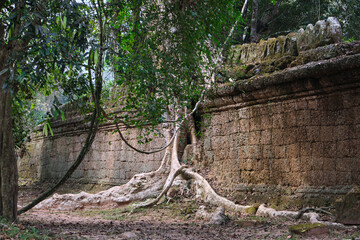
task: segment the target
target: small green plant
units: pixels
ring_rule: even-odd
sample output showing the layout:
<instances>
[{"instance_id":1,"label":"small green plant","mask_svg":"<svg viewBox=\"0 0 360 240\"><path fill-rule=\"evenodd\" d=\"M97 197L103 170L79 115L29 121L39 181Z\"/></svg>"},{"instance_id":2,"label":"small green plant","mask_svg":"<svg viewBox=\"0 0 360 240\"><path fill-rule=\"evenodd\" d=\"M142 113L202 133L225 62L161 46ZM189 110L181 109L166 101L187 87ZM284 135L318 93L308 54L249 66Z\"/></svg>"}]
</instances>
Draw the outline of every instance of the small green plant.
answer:
<instances>
[{"instance_id":1,"label":"small green plant","mask_svg":"<svg viewBox=\"0 0 360 240\"><path fill-rule=\"evenodd\" d=\"M352 38L344 39L345 44L346 43L355 41L355 38L354 37L350 37Z\"/></svg>"},{"instance_id":2,"label":"small green plant","mask_svg":"<svg viewBox=\"0 0 360 240\"><path fill-rule=\"evenodd\" d=\"M51 237L38 231L35 227L31 228L24 226L20 224L14 224L7 221L1 218L0 219L0 239L49 239L53 239L53 237Z\"/></svg>"},{"instance_id":3,"label":"small green plant","mask_svg":"<svg viewBox=\"0 0 360 240\"><path fill-rule=\"evenodd\" d=\"M345 237L342 239L351 240L355 240L360 238L360 233L355 234L357 233L353 234L352 236Z\"/></svg>"}]
</instances>

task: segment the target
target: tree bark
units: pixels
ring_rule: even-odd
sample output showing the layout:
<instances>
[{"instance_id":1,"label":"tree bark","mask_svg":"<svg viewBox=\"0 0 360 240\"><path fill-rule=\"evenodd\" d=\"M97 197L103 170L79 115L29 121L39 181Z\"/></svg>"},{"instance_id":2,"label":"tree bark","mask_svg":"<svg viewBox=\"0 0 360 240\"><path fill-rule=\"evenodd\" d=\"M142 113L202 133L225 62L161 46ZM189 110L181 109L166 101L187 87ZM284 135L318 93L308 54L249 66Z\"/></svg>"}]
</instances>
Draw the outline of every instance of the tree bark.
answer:
<instances>
[{"instance_id":1,"label":"tree bark","mask_svg":"<svg viewBox=\"0 0 360 240\"><path fill-rule=\"evenodd\" d=\"M282 0L278 0L275 5L268 3L270 6L264 11L263 9L259 9L259 1L257 0L253 0L252 11L251 24L250 29L251 27L250 38L250 42L259 42L261 39L262 35L268 35L269 30L268 27L269 23L278 15L279 15L280 9L281 3L282 5Z\"/></svg>"},{"instance_id":2,"label":"tree bark","mask_svg":"<svg viewBox=\"0 0 360 240\"><path fill-rule=\"evenodd\" d=\"M6 78L9 74L5 73L0 76L0 215L5 218L11 221L16 220L17 214L17 195L18 187L17 164L12 129L12 117L11 94L10 92L3 88ZM2 46L0 46L0 70L4 70L8 55L6 49Z\"/></svg>"},{"instance_id":3,"label":"tree bark","mask_svg":"<svg viewBox=\"0 0 360 240\"><path fill-rule=\"evenodd\" d=\"M100 105L102 90L102 83L103 75L102 77L103 54L103 50L100 49L99 57L99 61L96 66L95 75L95 90L92 81L93 81L92 77L91 67L88 68L89 73L88 77L91 88L91 92L95 106L91 121L90 126L86 140L84 145L82 149L77 158L65 174L57 183L56 185L47 191L42 194L29 204L18 211L19 215L31 209L51 195L62 185L68 180L82 162L84 158L90 149L95 138L98 128L101 115L101 110ZM96 6L94 0L93 3L98 17L100 29L100 38L99 40L101 48L104 47L104 42L102 11L103 13L102 7L103 1L98 0Z\"/></svg>"},{"instance_id":4,"label":"tree bark","mask_svg":"<svg viewBox=\"0 0 360 240\"><path fill-rule=\"evenodd\" d=\"M252 9L251 27L250 40L252 42L257 42L259 39L259 34L257 30L258 24L258 0L253 0Z\"/></svg>"}]
</instances>

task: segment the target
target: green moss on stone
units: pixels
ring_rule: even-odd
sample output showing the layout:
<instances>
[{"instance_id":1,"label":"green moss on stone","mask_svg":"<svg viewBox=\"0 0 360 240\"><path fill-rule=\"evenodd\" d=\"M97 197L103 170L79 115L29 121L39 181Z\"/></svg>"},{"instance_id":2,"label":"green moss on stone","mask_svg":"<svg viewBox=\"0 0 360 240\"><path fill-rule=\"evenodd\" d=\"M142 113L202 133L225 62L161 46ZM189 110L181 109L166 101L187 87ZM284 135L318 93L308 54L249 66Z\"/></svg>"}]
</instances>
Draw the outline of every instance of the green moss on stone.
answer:
<instances>
[{"instance_id":1,"label":"green moss on stone","mask_svg":"<svg viewBox=\"0 0 360 240\"><path fill-rule=\"evenodd\" d=\"M253 204L253 207L256 208L256 211L260 206L262 204L258 203Z\"/></svg>"},{"instance_id":2,"label":"green moss on stone","mask_svg":"<svg viewBox=\"0 0 360 240\"><path fill-rule=\"evenodd\" d=\"M294 225L289 227L289 231L296 234L301 234L305 233L310 230L316 228L321 227L325 227L325 225L320 223L304 223L306 224L302 224Z\"/></svg>"},{"instance_id":3,"label":"green moss on stone","mask_svg":"<svg viewBox=\"0 0 360 240\"><path fill-rule=\"evenodd\" d=\"M257 210L256 208L252 206L252 207L247 208L245 209L245 213L252 215L255 215Z\"/></svg>"}]
</instances>

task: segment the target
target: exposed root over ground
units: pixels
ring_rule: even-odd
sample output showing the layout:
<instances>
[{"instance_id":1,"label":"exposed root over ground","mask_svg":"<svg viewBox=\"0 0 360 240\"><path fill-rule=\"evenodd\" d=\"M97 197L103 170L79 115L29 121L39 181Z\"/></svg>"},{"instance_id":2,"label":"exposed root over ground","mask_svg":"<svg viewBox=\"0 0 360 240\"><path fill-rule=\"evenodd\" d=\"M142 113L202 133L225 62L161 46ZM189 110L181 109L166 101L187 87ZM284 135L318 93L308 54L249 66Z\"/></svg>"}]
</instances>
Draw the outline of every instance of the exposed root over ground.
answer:
<instances>
[{"instance_id":1,"label":"exposed root over ground","mask_svg":"<svg viewBox=\"0 0 360 240\"><path fill-rule=\"evenodd\" d=\"M24 226L34 227L43 233L46 233L56 239L61 234L63 239L74 239L74 237L92 239L206 239L285 239L289 238L302 239L341 239L355 237L359 237L359 230L353 229L332 229L326 234L311 236L296 236L290 233L288 228L295 223L293 220L283 217L271 218L273 217L247 216L241 215L235 212L226 212L230 219L226 224L218 225L208 224L207 219L197 217L200 208L204 208L207 212L211 213L216 209L199 201L194 201L188 198L181 198L169 203L164 202L149 208L136 209L131 215L127 215L130 208L125 206L112 209L93 209L68 211L31 210L19 216L19 223ZM40 192L37 188L29 188L23 187L20 192L20 204L23 205L29 201ZM76 192L73 187L68 185L61 189L62 192ZM300 220L299 223L304 223L308 220Z\"/></svg>"},{"instance_id":2,"label":"exposed root over ground","mask_svg":"<svg viewBox=\"0 0 360 240\"><path fill-rule=\"evenodd\" d=\"M195 194L195 198L211 205L222 207L228 212L235 212L248 214L252 210L256 211L256 216L273 218L280 217L292 218L295 221L298 216L313 223L320 223L333 228L346 228L341 224L333 222L321 221L318 213L313 212L307 213L303 213L296 211L278 211L272 208L268 208L263 204L256 208L250 205L242 205L236 204L230 200L217 194L205 178L198 173L185 166L181 166L178 160L176 140L171 150L166 150L160 167L155 171L147 173L137 174L127 183L123 185L114 187L104 191L94 194L83 192L76 194L65 194L61 195L57 194L39 204L35 209L47 209L72 210L92 208L113 208L128 204L132 202L153 199L149 201L134 204L131 213L136 209L152 206L156 204L166 195L173 184L176 178L183 179L182 183L186 181L191 183ZM179 187L185 188L184 185Z\"/></svg>"},{"instance_id":3,"label":"exposed root over ground","mask_svg":"<svg viewBox=\"0 0 360 240\"><path fill-rule=\"evenodd\" d=\"M170 130L168 129L164 132L168 142L172 142L171 146L166 148L160 167L155 171L138 174L132 177L130 181L123 185L110 188L110 189L93 194L83 192L76 194L55 194L50 198L37 205L36 209L74 210L92 208L115 208L136 201L146 201L134 205L130 213L139 208L143 208L152 206L158 203L168 193L171 188L179 187L183 189L187 186L184 182L191 184L191 188L195 194L195 199L200 200L208 204L219 207L228 212L247 214L251 213L261 217L284 217L296 220L300 218L305 219L313 223L320 223L327 226L335 228L346 228L341 224L333 222L321 221L319 213L314 212L306 213L304 212L315 209L306 209L302 211L278 211L272 208L268 208L263 204L258 207L247 205L243 205L237 204L230 200L217 194L205 178L185 165L181 165L178 157L179 135L180 126L178 127L170 141ZM199 156L195 131L194 122L190 120L190 134L194 159ZM173 186L176 178L181 185ZM122 141L126 141L122 136ZM131 148L136 149L128 144ZM120 130L118 126L119 134Z\"/></svg>"},{"instance_id":4,"label":"exposed root over ground","mask_svg":"<svg viewBox=\"0 0 360 240\"><path fill-rule=\"evenodd\" d=\"M47 209L70 210L99 207L100 206L104 206L110 208L115 207L133 202L155 197L159 195L166 181L166 178L170 171L169 160L169 152L166 151L160 167L156 171L134 175L130 181L123 185L110 188L110 189L93 194L82 192L75 194L55 194L50 198L45 200L36 206L35 209Z\"/></svg>"},{"instance_id":5,"label":"exposed root over ground","mask_svg":"<svg viewBox=\"0 0 360 240\"><path fill-rule=\"evenodd\" d=\"M129 182L123 185L114 187L96 194L91 194L84 192L76 194L67 194L63 195L55 194L50 198L37 205L36 209L49 209L70 210L88 208L102 206L114 207L135 201L144 200L151 198L156 198L153 201L137 205L137 207L147 207L155 204L160 200L162 196L166 194L172 185L176 177L180 177L185 180L189 181L193 184L196 194L196 198L201 199L207 203L218 206L223 206L226 210L243 212L252 206L244 206L236 204L229 200L218 195L209 184L206 179L186 166L181 166L178 157L178 151L179 135L177 134L171 148L166 149L161 165L156 171L145 173L137 174L131 178ZM194 138L193 142L197 142Z\"/></svg>"}]
</instances>

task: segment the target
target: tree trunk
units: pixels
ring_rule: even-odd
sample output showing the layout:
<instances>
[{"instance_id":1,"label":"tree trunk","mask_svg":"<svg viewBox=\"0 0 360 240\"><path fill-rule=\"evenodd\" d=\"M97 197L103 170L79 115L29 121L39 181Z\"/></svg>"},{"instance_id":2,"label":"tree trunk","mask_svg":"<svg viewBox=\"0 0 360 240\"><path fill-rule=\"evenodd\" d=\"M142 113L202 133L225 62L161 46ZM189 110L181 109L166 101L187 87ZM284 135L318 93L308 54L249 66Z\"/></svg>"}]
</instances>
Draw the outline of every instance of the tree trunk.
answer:
<instances>
[{"instance_id":1,"label":"tree trunk","mask_svg":"<svg viewBox=\"0 0 360 240\"><path fill-rule=\"evenodd\" d=\"M260 38L259 34L257 30L258 22L258 0L253 0L252 9L251 27L250 40L252 42L258 42L259 38Z\"/></svg>"},{"instance_id":2,"label":"tree trunk","mask_svg":"<svg viewBox=\"0 0 360 240\"><path fill-rule=\"evenodd\" d=\"M12 116L11 95L10 91L6 91L3 87L7 76L7 74L2 74L0 77L0 215L5 218L12 221L16 220L17 214L17 192L18 188L17 175L17 164L12 129ZM0 70L4 70L4 65L7 61L6 49L0 49L2 56L0 56Z\"/></svg>"},{"instance_id":3,"label":"tree trunk","mask_svg":"<svg viewBox=\"0 0 360 240\"><path fill-rule=\"evenodd\" d=\"M278 14L279 16L280 9L281 3L282 5L282 0L277 0L275 5L271 4L269 0L268 4L268 8L264 11L264 9L259 9L259 1L257 0L253 0L252 11L251 24L250 29L251 27L250 38L250 42L259 42L261 39L262 35L268 35L271 30L270 28L269 30L269 24Z\"/></svg>"}]
</instances>

